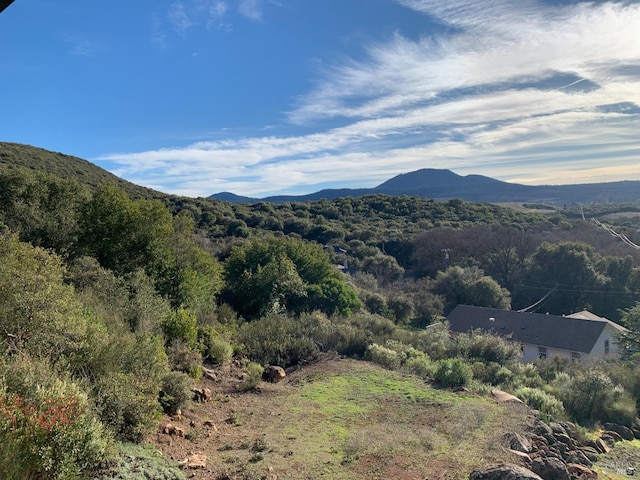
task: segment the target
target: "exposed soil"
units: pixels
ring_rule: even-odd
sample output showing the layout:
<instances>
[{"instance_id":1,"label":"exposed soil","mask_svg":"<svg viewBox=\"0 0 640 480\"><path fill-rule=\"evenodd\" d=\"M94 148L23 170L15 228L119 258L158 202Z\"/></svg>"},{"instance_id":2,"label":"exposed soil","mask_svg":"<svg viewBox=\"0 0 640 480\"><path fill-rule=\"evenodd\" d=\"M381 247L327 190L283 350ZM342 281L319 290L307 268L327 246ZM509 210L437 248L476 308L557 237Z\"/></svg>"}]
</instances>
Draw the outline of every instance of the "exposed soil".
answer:
<instances>
[{"instance_id":1,"label":"exposed soil","mask_svg":"<svg viewBox=\"0 0 640 480\"><path fill-rule=\"evenodd\" d=\"M533 421L530 412L522 405L499 405L491 400L473 396L467 392L453 393L436 391L419 380L384 370L367 362L323 356L319 361L290 372L284 380L276 384L263 382L257 390L243 391L244 373L239 362L216 370L216 380L203 378L199 386L211 389L214 398L205 403L194 403L176 416L165 417L157 433L149 436L147 440L168 457L178 462L184 462L195 454L203 454L206 458L205 468L185 468L186 478L228 480L254 480L357 479L441 480L465 478L474 467L493 461L515 461L501 444L502 433L509 431L525 431ZM353 375L380 376L381 392L365 392L349 385L359 379ZM393 381L404 388L402 381L412 382L405 390L384 394L384 383L391 374ZM334 379L326 385L345 400L333 401L323 389L328 379ZM173 434L161 433L167 422L178 428ZM345 381L344 389L335 387L337 378Z\"/></svg>"}]
</instances>

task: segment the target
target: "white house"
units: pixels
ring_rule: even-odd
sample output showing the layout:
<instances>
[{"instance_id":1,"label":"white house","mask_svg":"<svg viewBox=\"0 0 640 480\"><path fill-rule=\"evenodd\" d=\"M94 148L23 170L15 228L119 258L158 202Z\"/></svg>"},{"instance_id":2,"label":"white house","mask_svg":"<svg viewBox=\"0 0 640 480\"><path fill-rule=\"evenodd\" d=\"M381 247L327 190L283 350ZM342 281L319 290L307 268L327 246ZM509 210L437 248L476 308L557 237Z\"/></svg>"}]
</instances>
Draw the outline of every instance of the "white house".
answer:
<instances>
[{"instance_id":1,"label":"white house","mask_svg":"<svg viewBox=\"0 0 640 480\"><path fill-rule=\"evenodd\" d=\"M463 333L479 329L522 344L522 362L534 361L540 358L551 358L555 356L577 360L601 357L618 353L617 336L628 331L625 328L609 320L586 311L564 316L502 310L489 308L459 305L447 317L452 332Z\"/></svg>"}]
</instances>

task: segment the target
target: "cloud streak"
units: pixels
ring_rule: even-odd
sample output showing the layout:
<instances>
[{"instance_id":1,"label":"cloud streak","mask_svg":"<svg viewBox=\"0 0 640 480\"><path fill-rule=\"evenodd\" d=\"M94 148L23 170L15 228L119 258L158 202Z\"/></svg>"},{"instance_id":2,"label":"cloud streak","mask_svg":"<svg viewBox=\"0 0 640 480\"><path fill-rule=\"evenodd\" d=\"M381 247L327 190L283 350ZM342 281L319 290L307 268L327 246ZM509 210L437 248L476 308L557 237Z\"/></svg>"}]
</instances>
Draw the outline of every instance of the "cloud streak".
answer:
<instances>
[{"instance_id":1,"label":"cloud streak","mask_svg":"<svg viewBox=\"0 0 640 480\"><path fill-rule=\"evenodd\" d=\"M535 0L510 1L454 0L397 0L418 15L447 27L440 36L429 32L416 41L397 33L386 42L368 45L366 60L343 62L322 72L312 91L297 100L287 116L292 124L310 128L331 121L335 126L306 135L238 138L146 152L105 155L102 159L115 163L118 175L158 189L193 196L205 196L221 190L256 196L287 192L305 192L350 178L350 186L372 186L396 174L425 167L450 168L459 173L481 173L505 180L532 184L571 183L640 178L640 154L637 139L640 123L640 7L638 2L577 3L554 6ZM246 16L259 21L259 2L242 1Z\"/></svg>"}]
</instances>

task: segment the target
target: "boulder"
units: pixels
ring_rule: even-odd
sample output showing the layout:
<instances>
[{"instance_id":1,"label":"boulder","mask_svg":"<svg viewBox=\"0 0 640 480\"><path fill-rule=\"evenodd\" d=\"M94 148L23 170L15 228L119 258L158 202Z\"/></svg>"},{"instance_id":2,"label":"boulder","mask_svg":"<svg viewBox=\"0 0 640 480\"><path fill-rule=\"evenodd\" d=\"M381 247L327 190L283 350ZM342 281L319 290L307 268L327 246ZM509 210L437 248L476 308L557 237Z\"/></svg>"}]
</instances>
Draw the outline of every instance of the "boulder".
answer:
<instances>
[{"instance_id":1,"label":"boulder","mask_svg":"<svg viewBox=\"0 0 640 480\"><path fill-rule=\"evenodd\" d=\"M469 480L542 480L542 478L530 470L514 464L504 463L494 463L477 469L472 472L469 477Z\"/></svg>"},{"instance_id":2,"label":"boulder","mask_svg":"<svg viewBox=\"0 0 640 480\"><path fill-rule=\"evenodd\" d=\"M633 431L629 428L625 426L614 423L603 423L603 429L605 430L614 432L618 434L622 439L630 441L634 439L634 435Z\"/></svg>"},{"instance_id":3,"label":"boulder","mask_svg":"<svg viewBox=\"0 0 640 480\"><path fill-rule=\"evenodd\" d=\"M568 464L567 469L570 475L572 480L597 480L598 476L596 472L585 466L576 464Z\"/></svg>"},{"instance_id":4,"label":"boulder","mask_svg":"<svg viewBox=\"0 0 640 480\"><path fill-rule=\"evenodd\" d=\"M563 424L559 422L551 422L549 426L554 433L555 434L561 434L569 436Z\"/></svg>"},{"instance_id":5,"label":"boulder","mask_svg":"<svg viewBox=\"0 0 640 480\"><path fill-rule=\"evenodd\" d=\"M601 438L599 438L594 441L594 448L599 451L599 452L604 454L609 452L610 450L610 446Z\"/></svg>"},{"instance_id":6,"label":"boulder","mask_svg":"<svg viewBox=\"0 0 640 480\"><path fill-rule=\"evenodd\" d=\"M509 432L504 434L503 438L507 445L509 449L514 450L525 453L530 453L532 450L532 445L531 441L522 435L517 433Z\"/></svg>"},{"instance_id":7,"label":"boulder","mask_svg":"<svg viewBox=\"0 0 640 480\"><path fill-rule=\"evenodd\" d=\"M185 433L183 429L174 425L170 423L165 423L160 426L160 432L164 434L177 436L180 437L184 437Z\"/></svg>"},{"instance_id":8,"label":"boulder","mask_svg":"<svg viewBox=\"0 0 640 480\"><path fill-rule=\"evenodd\" d=\"M531 470L545 480L571 480L566 464L558 458L550 457L543 457L535 459L532 463Z\"/></svg>"},{"instance_id":9,"label":"boulder","mask_svg":"<svg viewBox=\"0 0 640 480\"><path fill-rule=\"evenodd\" d=\"M207 465L207 459L206 455L200 453L196 453L191 455L181 462L180 463L185 467L189 469L205 469Z\"/></svg>"},{"instance_id":10,"label":"boulder","mask_svg":"<svg viewBox=\"0 0 640 480\"><path fill-rule=\"evenodd\" d=\"M278 366L267 366L264 373L265 380L270 381L274 383L278 383L279 382L286 377L286 372L282 367Z\"/></svg>"},{"instance_id":11,"label":"boulder","mask_svg":"<svg viewBox=\"0 0 640 480\"><path fill-rule=\"evenodd\" d=\"M515 396L501 390L494 389L491 393L498 403L507 403L511 402L520 403L524 403L520 399Z\"/></svg>"},{"instance_id":12,"label":"boulder","mask_svg":"<svg viewBox=\"0 0 640 480\"><path fill-rule=\"evenodd\" d=\"M206 402L212 399L212 391L208 388L204 387L202 388L192 388L191 390L194 395L193 400L199 402Z\"/></svg>"},{"instance_id":13,"label":"boulder","mask_svg":"<svg viewBox=\"0 0 640 480\"><path fill-rule=\"evenodd\" d=\"M600 438L605 442L611 447L612 447L616 444L614 443L620 442L623 440L621 436L617 433L612 431L603 431Z\"/></svg>"},{"instance_id":14,"label":"boulder","mask_svg":"<svg viewBox=\"0 0 640 480\"><path fill-rule=\"evenodd\" d=\"M575 442L571 437L566 434L558 433L554 433L554 438L555 438L557 442L561 443L567 446L568 448L573 449L577 446Z\"/></svg>"},{"instance_id":15,"label":"boulder","mask_svg":"<svg viewBox=\"0 0 640 480\"><path fill-rule=\"evenodd\" d=\"M599 452L594 447L590 446L582 446L577 449L579 450L585 455L586 455L589 460L593 462L597 462L599 457L598 456Z\"/></svg>"}]
</instances>

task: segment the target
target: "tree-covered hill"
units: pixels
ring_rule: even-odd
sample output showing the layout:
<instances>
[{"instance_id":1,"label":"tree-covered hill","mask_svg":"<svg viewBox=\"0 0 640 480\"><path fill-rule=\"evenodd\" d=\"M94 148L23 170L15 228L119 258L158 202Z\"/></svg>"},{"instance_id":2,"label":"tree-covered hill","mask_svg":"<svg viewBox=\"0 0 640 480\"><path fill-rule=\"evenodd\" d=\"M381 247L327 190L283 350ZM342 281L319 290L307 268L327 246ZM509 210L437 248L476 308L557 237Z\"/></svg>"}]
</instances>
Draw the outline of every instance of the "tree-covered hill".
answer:
<instances>
[{"instance_id":1,"label":"tree-covered hill","mask_svg":"<svg viewBox=\"0 0 640 480\"><path fill-rule=\"evenodd\" d=\"M22 167L35 171L50 173L65 179L71 179L94 190L103 183L108 182L116 184L134 198L159 198L166 195L148 188L136 185L118 177L88 161L80 158L27 145L7 142L0 142L0 165L8 169Z\"/></svg>"},{"instance_id":2,"label":"tree-covered hill","mask_svg":"<svg viewBox=\"0 0 640 480\"><path fill-rule=\"evenodd\" d=\"M496 386L520 394L546 413L584 422L615 421L633 425L640 402L637 329L640 319L640 253L631 247L639 241L638 219L617 212L615 230L625 234L628 243L592 222L569 218L562 209L546 215L483 203L378 194L303 202L236 204L219 200L166 195L130 184L81 159L14 144L1 144L0 185L0 478L49 478L57 480L122 478L143 459L132 457L129 442L141 442L149 432L157 431L159 418L189 405L193 387L202 377L204 368L237 369L238 389L251 390L260 385L263 366L297 367L329 353L364 359L445 387L467 386L480 394ZM457 304L502 308L522 308L544 299L543 308L558 314L585 309L624 322L634 333L627 340L630 362L613 364L596 372L560 362L524 367L518 363L519 347L486 334L451 337L442 318ZM574 406L585 403L578 393L592 390L594 374L600 390L598 408L588 413ZM152 455L144 468L148 478L160 478L165 465ZM183 432L186 442L196 438L195 431ZM545 381L552 385L549 393L541 388Z\"/></svg>"}]
</instances>

